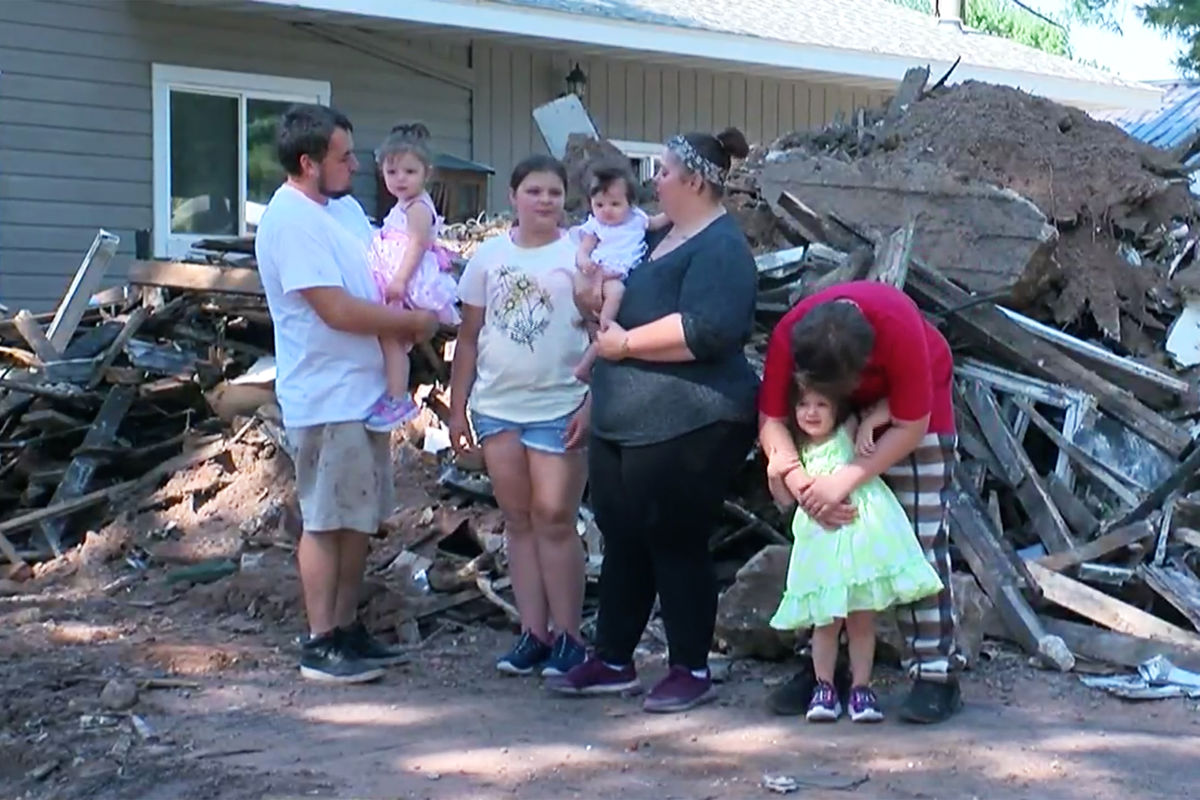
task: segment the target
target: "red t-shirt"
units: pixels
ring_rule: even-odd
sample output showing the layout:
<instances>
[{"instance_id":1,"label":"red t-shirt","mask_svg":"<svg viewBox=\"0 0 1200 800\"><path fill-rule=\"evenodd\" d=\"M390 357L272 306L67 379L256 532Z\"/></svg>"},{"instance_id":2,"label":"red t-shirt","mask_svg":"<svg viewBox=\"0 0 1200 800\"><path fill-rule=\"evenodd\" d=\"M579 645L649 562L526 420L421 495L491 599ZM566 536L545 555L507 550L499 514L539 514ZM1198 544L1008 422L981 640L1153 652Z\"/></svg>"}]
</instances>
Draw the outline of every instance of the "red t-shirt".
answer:
<instances>
[{"instance_id":1,"label":"red t-shirt","mask_svg":"<svg viewBox=\"0 0 1200 800\"><path fill-rule=\"evenodd\" d=\"M858 281L835 286L804 299L785 315L772 332L767 352L758 408L765 417L785 418L792 413L789 396L794 370L790 339L793 326L817 305L840 299L854 301L875 331L874 348L850 401L857 407L867 407L886 397L893 419L914 420L930 415L928 433L949 434L955 431L951 384L953 364L949 346L938 330L924 319L914 302L900 290L878 282Z\"/></svg>"}]
</instances>

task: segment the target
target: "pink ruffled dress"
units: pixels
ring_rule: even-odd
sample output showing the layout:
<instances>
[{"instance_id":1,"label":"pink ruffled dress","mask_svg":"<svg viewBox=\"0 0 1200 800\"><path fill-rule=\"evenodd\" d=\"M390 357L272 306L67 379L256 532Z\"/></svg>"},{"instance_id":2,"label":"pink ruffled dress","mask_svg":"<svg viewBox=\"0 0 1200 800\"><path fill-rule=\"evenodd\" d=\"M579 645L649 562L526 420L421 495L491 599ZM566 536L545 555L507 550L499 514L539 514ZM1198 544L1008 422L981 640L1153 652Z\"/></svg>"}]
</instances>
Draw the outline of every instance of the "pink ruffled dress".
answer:
<instances>
[{"instance_id":1,"label":"pink ruffled dress","mask_svg":"<svg viewBox=\"0 0 1200 800\"><path fill-rule=\"evenodd\" d=\"M461 320L456 306L457 288L451 269L451 252L436 242L425 253L410 277L403 299L392 303L404 308L427 310L435 313L442 324L457 325ZM373 237L369 252L371 271L382 302L386 296L387 287L401 264L409 244L407 229L407 210L417 203L425 205L431 212L434 222L432 234L436 238L440 234L442 221L428 192L405 204L397 203L385 218L381 229Z\"/></svg>"}]
</instances>

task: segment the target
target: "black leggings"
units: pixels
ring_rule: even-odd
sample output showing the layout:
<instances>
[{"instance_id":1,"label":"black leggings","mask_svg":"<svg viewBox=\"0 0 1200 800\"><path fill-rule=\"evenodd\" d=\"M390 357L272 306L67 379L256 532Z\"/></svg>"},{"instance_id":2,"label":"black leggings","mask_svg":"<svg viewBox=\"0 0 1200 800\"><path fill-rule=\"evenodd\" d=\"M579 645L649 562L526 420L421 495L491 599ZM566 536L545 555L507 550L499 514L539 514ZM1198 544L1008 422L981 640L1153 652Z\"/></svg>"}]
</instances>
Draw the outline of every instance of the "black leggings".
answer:
<instances>
[{"instance_id":1,"label":"black leggings","mask_svg":"<svg viewBox=\"0 0 1200 800\"><path fill-rule=\"evenodd\" d=\"M717 585L709 544L728 486L744 461L755 434L753 425L720 422L652 446L624 446L593 436L589 448L590 501L605 544L596 645L598 658L616 666L630 663L658 594L669 648L669 664L704 670L713 634L717 604Z\"/></svg>"}]
</instances>

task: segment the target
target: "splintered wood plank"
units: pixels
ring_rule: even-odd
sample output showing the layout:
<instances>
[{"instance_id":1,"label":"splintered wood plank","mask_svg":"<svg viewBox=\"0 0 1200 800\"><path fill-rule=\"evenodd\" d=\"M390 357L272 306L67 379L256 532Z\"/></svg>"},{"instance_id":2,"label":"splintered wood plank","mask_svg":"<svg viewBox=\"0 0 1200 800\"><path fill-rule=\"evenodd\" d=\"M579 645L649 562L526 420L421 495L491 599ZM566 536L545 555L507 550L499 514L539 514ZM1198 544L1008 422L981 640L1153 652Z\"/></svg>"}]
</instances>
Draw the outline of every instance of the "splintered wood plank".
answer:
<instances>
[{"instance_id":1,"label":"splintered wood plank","mask_svg":"<svg viewBox=\"0 0 1200 800\"><path fill-rule=\"evenodd\" d=\"M95 419L79 448L84 454L73 458L67 468L67 472L51 499L51 505L77 498L84 494L97 468L103 459L95 455L86 454L104 448L112 443L119 427L137 394L135 387L127 386L117 386L110 390ZM59 556L62 551L61 544L67 521L65 517L54 517L41 521L40 528L42 534L54 552Z\"/></svg>"},{"instance_id":2,"label":"splintered wood plank","mask_svg":"<svg viewBox=\"0 0 1200 800\"><path fill-rule=\"evenodd\" d=\"M133 261L128 272L129 283L193 291L253 295L260 296L264 294L259 274L256 270L251 269L166 261Z\"/></svg>"},{"instance_id":3,"label":"splintered wood plank","mask_svg":"<svg viewBox=\"0 0 1200 800\"><path fill-rule=\"evenodd\" d=\"M1042 591L1043 597L1048 601L1117 632L1158 640L1192 648L1200 648L1200 637L1113 597L1107 595L1080 582L1050 570L1035 562L1028 562L1027 567Z\"/></svg>"},{"instance_id":4,"label":"splintered wood plank","mask_svg":"<svg viewBox=\"0 0 1200 800\"><path fill-rule=\"evenodd\" d=\"M1135 506L1139 499L1137 494L1116 476L1100 461L1070 441L1035 409L1032 403L1023 398L1014 398L1014 402L1052 443L1083 469L1094 479L1101 483L1129 506Z\"/></svg>"},{"instance_id":5,"label":"splintered wood plank","mask_svg":"<svg viewBox=\"0 0 1200 800\"><path fill-rule=\"evenodd\" d=\"M99 288L105 274L115 254L120 241L120 237L101 228L97 233L64 295L47 330L48 341L60 352L65 351L87 310L92 296Z\"/></svg>"},{"instance_id":6,"label":"splintered wood plank","mask_svg":"<svg viewBox=\"0 0 1200 800\"><path fill-rule=\"evenodd\" d=\"M1165 655L1175 666L1200 672L1200 648L1169 644L1159 641L1107 630L1080 623L1043 616L1041 622L1047 631L1062 638L1073 652L1088 659L1136 669L1140 664L1159 655Z\"/></svg>"},{"instance_id":7,"label":"splintered wood plank","mask_svg":"<svg viewBox=\"0 0 1200 800\"><path fill-rule=\"evenodd\" d=\"M140 306L130 314L117 336L110 345L95 370L87 388L96 389L103 380L107 371L114 363L118 355L122 352L132 336L136 334L141 327L151 315L150 311L144 306Z\"/></svg>"},{"instance_id":8,"label":"splintered wood plank","mask_svg":"<svg viewBox=\"0 0 1200 800\"><path fill-rule=\"evenodd\" d=\"M11 322L42 363L58 360L62 357L60 351L50 342L37 319L27 309L20 309Z\"/></svg>"},{"instance_id":9,"label":"splintered wood plank","mask_svg":"<svg viewBox=\"0 0 1200 800\"><path fill-rule=\"evenodd\" d=\"M1176 468L1169 478L1153 488L1142 499L1137 505L1120 518L1111 521L1107 527L1112 528L1120 527L1145 517L1162 506L1168 497L1177 490L1200 470L1200 447L1196 447Z\"/></svg>"},{"instance_id":10,"label":"splintered wood plank","mask_svg":"<svg viewBox=\"0 0 1200 800\"><path fill-rule=\"evenodd\" d=\"M12 565L17 566L27 563L19 554L15 547L5 534L0 533L0 554L3 554Z\"/></svg>"},{"instance_id":11,"label":"splintered wood plank","mask_svg":"<svg viewBox=\"0 0 1200 800\"><path fill-rule=\"evenodd\" d=\"M1074 548L1075 544L1066 522L1052 500L1044 482L1012 431L1005 422L992 391L978 381L966 380L964 384L963 393L968 405L987 438L987 442L1003 466L1005 479L1013 486L1018 499L1028 515L1039 538L1050 553L1067 552Z\"/></svg>"},{"instance_id":12,"label":"splintered wood plank","mask_svg":"<svg viewBox=\"0 0 1200 800\"><path fill-rule=\"evenodd\" d=\"M1178 457L1192 444L1188 431L1161 416L1139 401L1132 393L1107 381L1049 343L1035 336L1007 317L993 303L972 295L917 258L912 258L905 288L923 307L940 312L960 332L974 344L989 349L997 358L1013 363L1032 375L1080 389L1095 396L1099 406L1169 454ZM1199 455L1192 467L1193 473L1200 464Z\"/></svg>"},{"instance_id":13,"label":"splintered wood plank","mask_svg":"<svg viewBox=\"0 0 1200 800\"><path fill-rule=\"evenodd\" d=\"M975 498L956 486L949 505L950 525L950 536L961 552L984 591L993 602L1007 629L1020 646L1031 654L1039 654L1039 644L1045 635L1037 615L1017 589L1018 574L998 543L996 534L986 513Z\"/></svg>"},{"instance_id":14,"label":"splintered wood plank","mask_svg":"<svg viewBox=\"0 0 1200 800\"><path fill-rule=\"evenodd\" d=\"M1188 567L1179 564L1169 563L1161 565L1144 564L1139 566L1138 572L1148 585L1189 620L1195 628L1200 629L1200 582Z\"/></svg>"},{"instance_id":15,"label":"splintered wood plank","mask_svg":"<svg viewBox=\"0 0 1200 800\"><path fill-rule=\"evenodd\" d=\"M1094 561L1135 543L1152 537L1155 533L1155 526L1144 520L1113 531L1077 547L1072 551L1048 555L1037 559L1037 563L1049 570L1060 572L1088 561Z\"/></svg>"},{"instance_id":16,"label":"splintered wood plank","mask_svg":"<svg viewBox=\"0 0 1200 800\"><path fill-rule=\"evenodd\" d=\"M874 262L866 277L867 280L880 282L902 290L906 280L910 261L915 228L915 223L910 222L906 227L900 228L876 245Z\"/></svg>"},{"instance_id":17,"label":"splintered wood plank","mask_svg":"<svg viewBox=\"0 0 1200 800\"><path fill-rule=\"evenodd\" d=\"M1053 473L1047 476L1046 484L1052 499L1062 515L1079 539L1088 540L1099 530L1100 522L1085 504L1063 480L1059 475Z\"/></svg>"},{"instance_id":18,"label":"splintered wood plank","mask_svg":"<svg viewBox=\"0 0 1200 800\"><path fill-rule=\"evenodd\" d=\"M930 75L928 66L923 67L914 67L907 70L895 94L890 102L886 111L886 119L892 123L901 118L908 107L922 96Z\"/></svg>"}]
</instances>

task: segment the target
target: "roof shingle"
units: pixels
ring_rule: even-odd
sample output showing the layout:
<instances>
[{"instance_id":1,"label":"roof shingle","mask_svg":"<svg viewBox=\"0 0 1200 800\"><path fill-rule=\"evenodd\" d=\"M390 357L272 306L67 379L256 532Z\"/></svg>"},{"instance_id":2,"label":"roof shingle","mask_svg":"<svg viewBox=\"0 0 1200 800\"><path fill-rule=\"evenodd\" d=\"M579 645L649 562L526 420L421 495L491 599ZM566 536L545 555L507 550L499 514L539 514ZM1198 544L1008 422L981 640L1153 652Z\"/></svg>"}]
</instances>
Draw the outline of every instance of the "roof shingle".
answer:
<instances>
[{"instance_id":1,"label":"roof shingle","mask_svg":"<svg viewBox=\"0 0 1200 800\"><path fill-rule=\"evenodd\" d=\"M952 62L961 56L963 63L978 67L1051 76L1116 86L1140 86L1107 72L1009 40L945 24L934 17L884 0L495 0L505 4L651 24L735 34L788 43L885 54L925 61Z\"/></svg>"}]
</instances>

